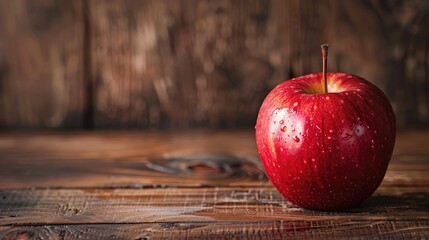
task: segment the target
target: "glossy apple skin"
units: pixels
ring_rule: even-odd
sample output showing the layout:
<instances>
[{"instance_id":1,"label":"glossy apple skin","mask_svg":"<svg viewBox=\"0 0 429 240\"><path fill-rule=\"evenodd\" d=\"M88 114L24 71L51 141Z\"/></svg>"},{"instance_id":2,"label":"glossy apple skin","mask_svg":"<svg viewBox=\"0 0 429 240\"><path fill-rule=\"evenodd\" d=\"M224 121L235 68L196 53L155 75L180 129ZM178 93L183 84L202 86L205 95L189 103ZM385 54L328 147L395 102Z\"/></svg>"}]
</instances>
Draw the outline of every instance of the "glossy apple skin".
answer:
<instances>
[{"instance_id":1,"label":"glossy apple skin","mask_svg":"<svg viewBox=\"0 0 429 240\"><path fill-rule=\"evenodd\" d=\"M304 208L320 210L341 210L356 206L365 200L377 189L384 177L395 145L396 129L396 118L390 103L381 90L371 83L359 77L343 73L328 73L328 93L313 93L321 90L322 74L315 73L286 81L280 84L271 91L263 102L258 115L256 126L256 140L258 151L268 176L273 184L284 197L294 204Z\"/></svg>"}]
</instances>

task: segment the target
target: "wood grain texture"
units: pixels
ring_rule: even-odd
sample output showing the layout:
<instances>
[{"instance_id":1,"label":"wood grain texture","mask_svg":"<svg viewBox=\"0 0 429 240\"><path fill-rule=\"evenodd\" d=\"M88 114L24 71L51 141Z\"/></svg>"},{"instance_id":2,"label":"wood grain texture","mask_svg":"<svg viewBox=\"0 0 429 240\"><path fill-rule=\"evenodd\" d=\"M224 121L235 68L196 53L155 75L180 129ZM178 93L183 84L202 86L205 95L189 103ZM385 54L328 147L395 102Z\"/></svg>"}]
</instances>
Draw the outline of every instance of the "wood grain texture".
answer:
<instances>
[{"instance_id":1,"label":"wood grain texture","mask_svg":"<svg viewBox=\"0 0 429 240\"><path fill-rule=\"evenodd\" d=\"M253 127L259 107L267 93L277 84L293 77L321 71L320 43L330 43L328 70L347 72L363 76L384 90L392 102L398 117L399 126L429 123L429 66L428 62L429 44L429 2L425 0L393 1L371 0L348 2L336 0L320 1L289 1L273 0L261 1L229 0L209 1L127 0L123 1L81 0L76 1L20 0L12 2L2 0L0 7L0 128L72 127L121 128L127 127L146 128L248 128Z\"/></svg>"},{"instance_id":2,"label":"wood grain texture","mask_svg":"<svg viewBox=\"0 0 429 240\"><path fill-rule=\"evenodd\" d=\"M429 35L426 25L429 19L429 3L423 0L383 2L370 0L351 2L333 0L321 2L307 0L303 1L184 1L171 3L163 1L120 1L112 2L98 1L92 2L93 44L93 72L96 100L95 125L99 127L124 127L128 126L186 128L191 126L226 127L252 127L261 102L270 89L284 80L313 72L319 72L321 68L320 44L326 42L332 44L329 56L329 70L347 72L363 76L383 89L392 100L400 125L412 123L427 123L429 119L428 77L429 71L427 62Z\"/></svg>"},{"instance_id":3,"label":"wood grain texture","mask_svg":"<svg viewBox=\"0 0 429 240\"><path fill-rule=\"evenodd\" d=\"M221 132L207 131L181 132L131 132L118 131L114 132L81 132L9 133L1 134L0 139L0 188L63 187L77 188L82 187L132 187L136 188L157 187L246 186L265 186L269 184L260 163L254 140L254 133L250 131L237 131ZM428 131L399 131L393 159L383 183L392 186L424 186L429 183L428 176L429 149L426 144L429 140Z\"/></svg>"},{"instance_id":4,"label":"wood grain texture","mask_svg":"<svg viewBox=\"0 0 429 240\"><path fill-rule=\"evenodd\" d=\"M239 222L193 223L150 223L128 224L98 224L64 225L24 226L4 227L0 227L0 235L5 239L42 239L46 238L59 239L160 239L170 239L174 238L185 239L295 239L346 239L355 238L364 239L368 238L395 239L423 239L427 238L428 227L429 222L424 220L412 222L406 221L370 221L366 222L358 221L293 221L284 220L278 221Z\"/></svg>"},{"instance_id":5,"label":"wood grain texture","mask_svg":"<svg viewBox=\"0 0 429 240\"><path fill-rule=\"evenodd\" d=\"M117 223L180 222L209 222L227 221L236 222L279 221L283 220L296 221L363 221L367 220L376 221L393 221L398 220L415 221L422 220L429 221L428 209L429 197L429 187L380 187L377 192L359 207L339 212L320 212L300 209L287 202L272 186L265 187L203 188L131 189L58 189L12 190L0 192L0 217L2 226L25 225L98 223L112 224Z\"/></svg>"},{"instance_id":6,"label":"wood grain texture","mask_svg":"<svg viewBox=\"0 0 429 240\"><path fill-rule=\"evenodd\" d=\"M147 126L159 123L161 116L160 103L156 95L160 90L162 96L166 96L165 89L166 81L171 81L171 69L175 64L171 56L170 44L167 37L167 28L169 20L168 8L174 8L177 3L168 4L164 1L89 1L91 17L92 61L92 70L95 94L95 105L94 122L97 127ZM171 101L164 97L161 101Z\"/></svg>"},{"instance_id":7,"label":"wood grain texture","mask_svg":"<svg viewBox=\"0 0 429 240\"><path fill-rule=\"evenodd\" d=\"M85 100L83 93L84 88L83 79L83 28L82 1L52 1L48 0L38 1L20 0L16 1L0 1L0 117L0 127L11 128L48 128L81 127Z\"/></svg>"},{"instance_id":8,"label":"wood grain texture","mask_svg":"<svg viewBox=\"0 0 429 240\"><path fill-rule=\"evenodd\" d=\"M161 186L192 186L215 185L220 186L262 184L261 180L266 179L256 154L253 133L244 131L224 132L197 131L180 133L166 132L162 133L150 132L100 132L95 134L83 132L33 134L29 133L13 134L5 134L0 137L0 187L45 187L49 186L78 187L106 187L121 186L150 187L154 185Z\"/></svg>"},{"instance_id":9,"label":"wood grain texture","mask_svg":"<svg viewBox=\"0 0 429 240\"><path fill-rule=\"evenodd\" d=\"M293 206L274 189L265 176L257 158L253 132L247 131L214 132L210 131L178 132L79 132L5 133L0 136L0 239L11 239L51 238L58 239L109 239L188 238L192 239L247 238L296 238L300 239L317 238L427 238L429 234L429 161L429 132L420 130L399 131L395 152L383 183L371 197L358 207L340 212L324 212L305 210Z\"/></svg>"}]
</instances>

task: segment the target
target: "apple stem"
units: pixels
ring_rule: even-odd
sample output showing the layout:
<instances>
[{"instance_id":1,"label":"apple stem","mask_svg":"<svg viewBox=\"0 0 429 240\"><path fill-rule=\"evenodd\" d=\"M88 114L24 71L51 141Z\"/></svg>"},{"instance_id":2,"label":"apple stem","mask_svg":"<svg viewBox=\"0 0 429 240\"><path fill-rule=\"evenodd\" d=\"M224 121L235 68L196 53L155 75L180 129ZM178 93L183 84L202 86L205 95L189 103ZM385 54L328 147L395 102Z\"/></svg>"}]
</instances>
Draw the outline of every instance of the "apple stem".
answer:
<instances>
[{"instance_id":1,"label":"apple stem","mask_svg":"<svg viewBox=\"0 0 429 240\"><path fill-rule=\"evenodd\" d=\"M328 49L329 45L327 44L323 44L322 46L321 44L322 57L323 67L322 65L323 77L323 83L324 93L328 93L327 78L327 65Z\"/></svg>"}]
</instances>

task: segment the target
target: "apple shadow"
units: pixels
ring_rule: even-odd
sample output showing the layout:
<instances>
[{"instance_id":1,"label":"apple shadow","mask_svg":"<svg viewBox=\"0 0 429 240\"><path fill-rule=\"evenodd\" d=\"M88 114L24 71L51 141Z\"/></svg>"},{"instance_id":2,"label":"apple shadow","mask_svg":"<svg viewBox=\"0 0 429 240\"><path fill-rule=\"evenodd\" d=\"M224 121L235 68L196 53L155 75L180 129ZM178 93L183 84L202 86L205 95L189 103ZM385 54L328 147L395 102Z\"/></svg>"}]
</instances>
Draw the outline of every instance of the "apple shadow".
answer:
<instances>
[{"instance_id":1,"label":"apple shadow","mask_svg":"<svg viewBox=\"0 0 429 240\"><path fill-rule=\"evenodd\" d=\"M429 213L429 192L414 192L412 193L406 193L399 195L395 196L391 195L374 195L370 197L360 205L354 208L346 210L345 212L356 213L362 213L366 212L379 214L380 213L390 213L395 212L399 214L405 210L409 213L410 212L416 213L417 216L420 213L425 214L425 215Z\"/></svg>"}]
</instances>

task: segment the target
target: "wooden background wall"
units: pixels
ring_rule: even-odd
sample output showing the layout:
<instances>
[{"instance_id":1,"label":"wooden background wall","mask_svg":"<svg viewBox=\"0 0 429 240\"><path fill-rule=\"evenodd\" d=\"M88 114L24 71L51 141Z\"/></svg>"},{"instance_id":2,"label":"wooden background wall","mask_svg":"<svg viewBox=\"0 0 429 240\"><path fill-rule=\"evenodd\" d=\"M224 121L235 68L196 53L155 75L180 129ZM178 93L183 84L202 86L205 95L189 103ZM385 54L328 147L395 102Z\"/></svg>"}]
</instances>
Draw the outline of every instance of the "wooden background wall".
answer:
<instances>
[{"instance_id":1,"label":"wooden background wall","mask_svg":"<svg viewBox=\"0 0 429 240\"><path fill-rule=\"evenodd\" d=\"M277 84L292 77L320 71L320 43L330 43L329 70L350 72L364 77L373 82L386 92L395 108L400 126L429 123L429 0L392 1L374 0L350 1L332 0L322 1L310 0L294 1L272 0L265 1L249 0L144 0L109 1L99 0L1 0L0 6L0 128L110 128L135 127L142 128L235 127L242 128L253 127L258 109L265 95Z\"/></svg>"}]
</instances>

